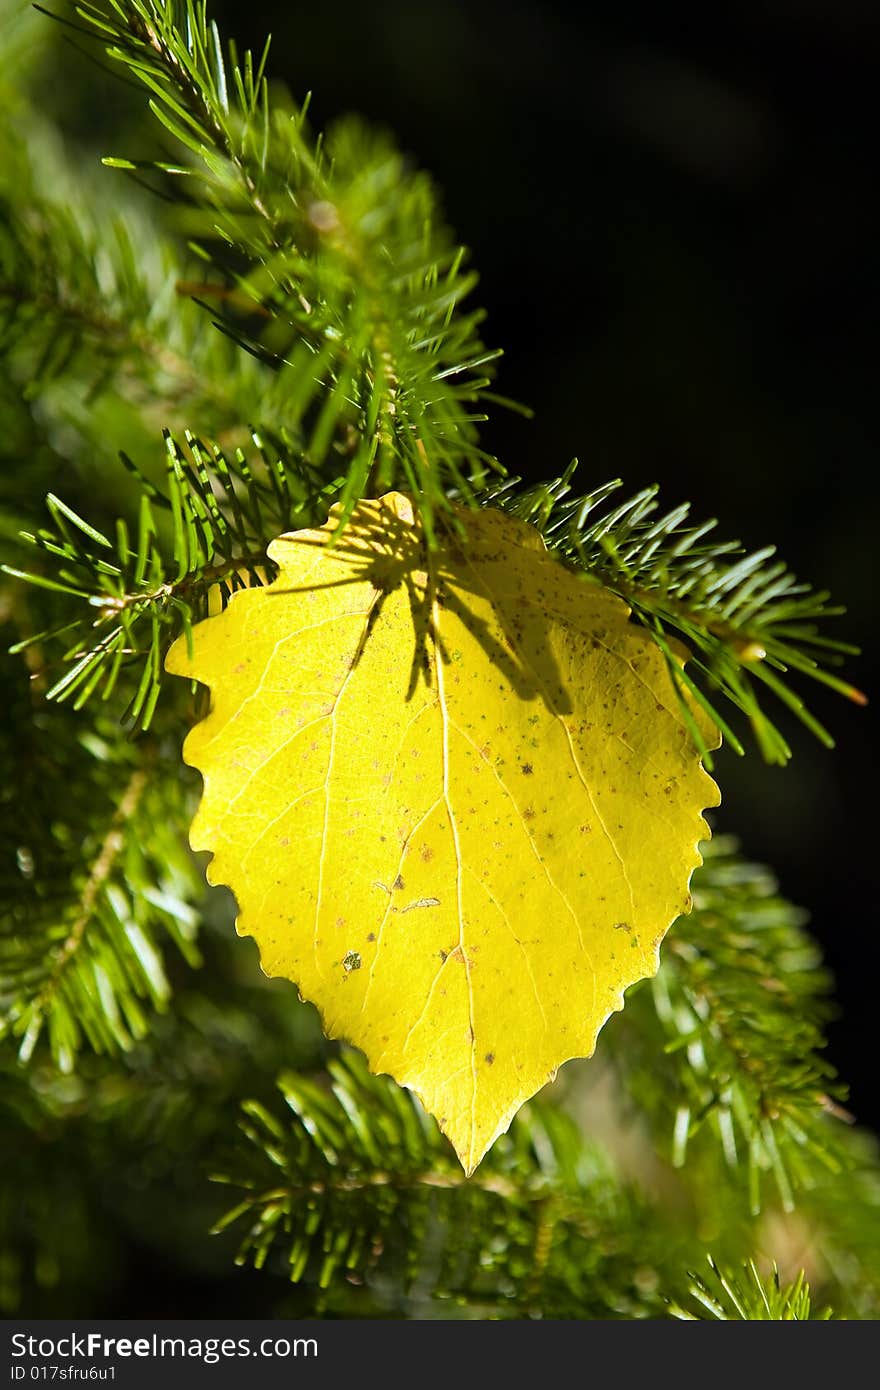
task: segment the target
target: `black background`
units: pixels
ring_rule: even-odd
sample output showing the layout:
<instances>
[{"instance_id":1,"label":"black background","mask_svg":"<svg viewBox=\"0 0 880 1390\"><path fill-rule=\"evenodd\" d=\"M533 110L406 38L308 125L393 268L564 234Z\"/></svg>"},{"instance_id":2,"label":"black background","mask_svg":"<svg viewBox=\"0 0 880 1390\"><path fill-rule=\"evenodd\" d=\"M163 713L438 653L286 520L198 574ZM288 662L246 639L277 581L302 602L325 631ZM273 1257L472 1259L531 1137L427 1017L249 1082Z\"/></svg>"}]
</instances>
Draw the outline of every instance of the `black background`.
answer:
<instances>
[{"instance_id":1,"label":"black background","mask_svg":"<svg viewBox=\"0 0 880 1390\"><path fill-rule=\"evenodd\" d=\"M534 480L557 475L576 454L582 490L619 475L629 491L657 481L669 506L689 498L695 517L718 516L723 533L755 548L772 541L797 574L832 593L850 611L833 623L834 634L868 648L848 665L848 677L870 693L879 689L874 623L875 558L880 540L874 429L878 293L873 209L880 12L869 0L749 0L697 12L655 3L410 3L394 0L289 6L256 1L213 6L226 31L256 48L273 31L271 71L300 95L311 88L317 126L353 110L391 129L416 162L435 173L448 215L480 271L488 343L505 347L498 388L535 408L534 422L497 413L483 437L511 471ZM723 753L718 772L724 799L714 824L739 836L747 854L773 864L789 897L807 907L837 981L838 1020L832 1026L832 1058L852 1087L852 1108L864 1122L880 1125L873 1019L878 981L874 801L877 728L874 713L802 683L801 688L838 739L832 754L782 713L796 756L784 771Z\"/></svg>"}]
</instances>

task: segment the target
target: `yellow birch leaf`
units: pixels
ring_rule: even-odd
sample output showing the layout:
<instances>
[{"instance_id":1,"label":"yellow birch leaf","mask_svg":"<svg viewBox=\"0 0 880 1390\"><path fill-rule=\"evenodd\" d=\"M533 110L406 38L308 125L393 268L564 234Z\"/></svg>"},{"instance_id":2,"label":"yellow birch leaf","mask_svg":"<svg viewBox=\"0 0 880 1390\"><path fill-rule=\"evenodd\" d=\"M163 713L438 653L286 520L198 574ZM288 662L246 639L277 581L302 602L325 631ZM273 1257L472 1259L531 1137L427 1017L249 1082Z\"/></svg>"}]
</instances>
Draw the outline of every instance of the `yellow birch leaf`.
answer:
<instances>
[{"instance_id":1,"label":"yellow birch leaf","mask_svg":"<svg viewBox=\"0 0 880 1390\"><path fill-rule=\"evenodd\" d=\"M167 669L211 687L211 712L187 737L183 756L204 775L204 793L190 836L193 848L212 852L209 881L230 885L239 901L238 932L256 937L265 973L292 979L321 1012L326 1033L360 1046L372 1067L412 1089L439 1122L469 1174L518 1109L569 1058L592 1054L598 1031L634 981L656 973L660 940L673 920L690 906L688 886L707 828L700 811L718 802L717 787L702 767L662 654L619 598L567 571L548 554L537 530L496 510L460 511L464 531L428 553L409 498L393 493L358 504L339 542L329 544L334 526L282 536L268 550L280 573L270 586L238 592L224 612L195 626L192 656L181 638L168 654ZM717 733L694 707L708 746L717 745Z\"/></svg>"}]
</instances>

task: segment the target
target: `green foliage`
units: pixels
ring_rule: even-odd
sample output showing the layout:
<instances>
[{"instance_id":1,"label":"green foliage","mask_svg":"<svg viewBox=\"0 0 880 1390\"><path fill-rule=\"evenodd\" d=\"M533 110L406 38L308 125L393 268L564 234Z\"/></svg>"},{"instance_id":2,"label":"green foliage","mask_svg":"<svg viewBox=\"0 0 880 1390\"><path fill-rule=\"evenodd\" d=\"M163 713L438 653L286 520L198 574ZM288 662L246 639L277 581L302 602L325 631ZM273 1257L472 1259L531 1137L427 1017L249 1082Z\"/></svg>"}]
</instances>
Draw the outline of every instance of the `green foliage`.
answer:
<instances>
[{"instance_id":1,"label":"green foliage","mask_svg":"<svg viewBox=\"0 0 880 1390\"><path fill-rule=\"evenodd\" d=\"M833 1315L829 1309L812 1314L810 1291L802 1271L790 1285L782 1286L776 1266L769 1278L763 1278L752 1262L747 1265L742 1280L722 1271L710 1258L710 1278L706 1280L697 1275L692 1276L691 1292L694 1304L704 1310L696 1315L677 1308L674 1315L691 1321L697 1316L718 1320L829 1320Z\"/></svg>"},{"instance_id":2,"label":"green foliage","mask_svg":"<svg viewBox=\"0 0 880 1390\"><path fill-rule=\"evenodd\" d=\"M130 197L121 208L105 173L83 169L23 91L11 85L6 71L0 73L0 134L5 154L0 174L0 343L8 378L4 384L4 409L9 410L17 390L63 453L87 469L90 456L99 455L111 470L121 443L153 451L162 428L182 428L192 417L229 443L247 438L242 422L269 422L277 416L276 375L219 333L189 295L178 242L158 227L145 198ZM45 18L34 15L45 43ZM2 32L9 44L9 16Z\"/></svg>"},{"instance_id":3,"label":"green foliage","mask_svg":"<svg viewBox=\"0 0 880 1390\"><path fill-rule=\"evenodd\" d=\"M741 861L731 840L717 840L704 847L706 862L693 879L694 911L680 919L666 943L658 976L632 990L625 1013L609 1027L608 1038L624 1075L644 1113L650 1114L674 1164L681 1168L692 1159L691 1146L719 1158L746 1186L751 1211L761 1211L763 1187L771 1181L784 1208L793 1209L795 1188L810 1186L822 1164L836 1172L846 1164L841 1148L842 1089L823 1053L830 984L815 944L803 929L804 914L779 896L774 878L765 868Z\"/></svg>"},{"instance_id":4,"label":"green foliage","mask_svg":"<svg viewBox=\"0 0 880 1390\"><path fill-rule=\"evenodd\" d=\"M14 1046L0 1050L0 1122L8 1142L0 1146L0 1309L4 1316L86 1316L129 1308L144 1314L150 1268L160 1266L170 1279L210 1277L242 1315L283 1315L286 1301L261 1278L250 1282L233 1270L234 1244L208 1235L221 1207L206 1174L227 1141L243 1096L271 1098L272 1078L282 1059L308 1070L321 1063L321 1037L314 1014L252 971L238 968L240 944L230 941L229 921L216 911L203 923L200 944L211 989L189 970L176 973L173 1007L154 1015L150 1032L122 1053L79 1053L75 1072L61 1073L44 1047L38 1047L26 1068L17 1061Z\"/></svg>"},{"instance_id":5,"label":"green foliage","mask_svg":"<svg viewBox=\"0 0 880 1390\"><path fill-rule=\"evenodd\" d=\"M366 494L399 485L414 495L430 533L449 496L502 506L539 525L560 558L623 595L666 654L677 686L691 690L740 753L743 747L718 706L717 691L744 713L767 761L786 762L789 744L759 702L762 690L774 695L828 745L832 740L787 681L790 670L817 679L858 701L861 694L824 667L855 649L820 633L816 621L841 611L789 574L770 548L747 554L735 543L707 540L716 523L687 524L687 504L658 517L654 488L610 509L602 506L617 483L569 499L571 472L536 489L493 484L486 470L499 469L476 445L474 403L487 397L487 380L472 374L488 360L475 333L481 315L459 309L474 283L447 232L437 226L434 193L423 175L409 172L394 151L350 122L323 141L310 137L302 110L268 87L263 56L227 54L201 5L120 2L76 11L89 31L149 94L150 109L180 145L180 160L149 161L197 258L199 283L174 270L182 249L164 242L158 261L136 219L116 218L111 236L72 197L60 207L42 201L13 214L6 235L0 302L7 297L12 365L31 395L76 372L94 398L112 383L135 404L140 396L188 441L168 446L173 529L163 545L149 503L157 497L155 463L142 465L150 481L130 514L73 522L92 542L107 523L118 539L94 551L58 517L71 498L50 497L53 525L27 534L64 564L34 575L35 583L60 584L100 609L96 638L88 614L61 659L66 668L51 693L62 697L112 686L122 650L144 655L130 713L146 726L159 696L162 652L203 604L216 567L240 555L250 562L281 529L324 514L332 499L349 507ZM259 500L260 489L279 492L237 529L236 496ZM670 658L672 637L684 638L692 657L684 671ZM208 310L219 334L178 301L183 293ZM247 424L257 440L259 458L248 458ZM191 447L190 424L207 442ZM231 343L248 349L229 360Z\"/></svg>"},{"instance_id":6,"label":"green foliage","mask_svg":"<svg viewBox=\"0 0 880 1390\"><path fill-rule=\"evenodd\" d=\"M295 1075L284 1075L279 1086L291 1113L286 1122L263 1104L246 1103L241 1128L246 1143L233 1169L222 1177L250 1190L217 1228L243 1221L247 1227L238 1259L264 1264L275 1246L282 1248L291 1281L309 1278L325 1291L341 1276L369 1286L380 1299L385 1286L394 1300L416 1308L426 1292L493 1316L644 1317L663 1313L661 1289L684 1262L683 1243L670 1220L616 1180L601 1152L586 1144L573 1121L555 1107L529 1105L471 1179L464 1179L447 1143L416 1101L388 1079L372 1077L353 1052L330 1064L331 1088Z\"/></svg>"},{"instance_id":7,"label":"green foliage","mask_svg":"<svg viewBox=\"0 0 880 1390\"><path fill-rule=\"evenodd\" d=\"M604 504L621 485L618 479L579 497L569 497L573 465L554 482L521 491L513 481L491 492L488 499L540 528L548 544L568 564L620 594L665 653L676 687L690 691L720 728L728 745L741 754L744 747L718 707L715 691L746 715L765 760L783 765L791 755L789 744L761 707L759 695L762 686L786 706L829 748L834 742L784 678L790 670L819 681L858 703L865 703L862 693L823 667L822 660L836 664L858 649L823 635L816 622L844 611L827 603L830 596L796 580L770 546L748 554L739 543L715 540L716 520L691 524L686 503L658 516L657 487L648 488L612 508ZM683 639L690 659L684 669L674 660L672 635ZM701 742L697 725L690 720L696 740ZM706 749L704 759L711 768L711 756Z\"/></svg>"},{"instance_id":8,"label":"green foliage","mask_svg":"<svg viewBox=\"0 0 880 1390\"><path fill-rule=\"evenodd\" d=\"M104 718L87 725L28 689L27 676L4 657L9 727L0 749L0 829L4 846L0 919L0 1037L16 1038L19 1059L29 1061L44 1028L60 1068L69 1071L83 1042L100 1052L126 1049L147 1030L149 1010L166 1008L171 990L163 956L168 943L193 967L200 959L194 942L198 918L191 903L200 895L198 880L179 833L187 815L185 790L168 750L146 741L134 745L119 737L118 727Z\"/></svg>"},{"instance_id":9,"label":"green foliage","mask_svg":"<svg viewBox=\"0 0 880 1390\"><path fill-rule=\"evenodd\" d=\"M570 473L536 489L493 484L486 471L499 468L477 446L473 404L487 397L488 380L472 374L489 359L475 333L481 314L459 310L474 281L437 218L430 181L406 169L392 149L350 122L324 140L310 138L303 112L266 82L266 56L227 54L201 5L114 2L76 10L87 31L149 92L150 111L179 144L179 160L138 161L161 178L203 282L185 278L171 239L147 251L144 222L117 216L110 230L77 199L13 202L1 243L0 304L7 303L6 354L27 396L49 395L51 406L88 433L80 403L83 383L91 401L113 385L165 428L177 417L187 443L168 441L168 483L163 497L152 460L127 516L71 517L74 499L50 495L51 524L25 535L62 564L32 575L98 608L81 619L49 695L79 699L112 689L124 656L142 657L128 713L147 728L159 695L164 648L203 610L210 581L233 572L232 559L254 564L278 530L322 517L332 499L352 507L362 496L399 485L414 494L429 533L450 496L499 505L538 524L562 559L622 594L666 654L677 686L690 689L740 753L742 744L717 706L716 691L745 714L765 759L783 763L791 754L784 736L759 704L762 688L776 696L828 745L832 740L787 682L788 670L817 679L858 701L861 694L822 665L855 650L817 631L816 621L841 611L790 575L770 548L744 554L737 542L706 541L716 524L687 525L687 504L659 517L654 488L610 509L602 506L617 483L570 500ZM684 670L670 657L673 635L686 641L692 658ZM191 294L222 334L178 301ZM172 527L163 529L152 511L157 504L171 511ZM192 423L221 442L197 442L185 427ZM30 181L25 159L7 186ZM135 160L109 161L135 171Z\"/></svg>"},{"instance_id":10,"label":"green foliage","mask_svg":"<svg viewBox=\"0 0 880 1390\"><path fill-rule=\"evenodd\" d=\"M771 1217L779 1240L786 1229L811 1248L812 1280L843 1316L873 1316L880 1305L880 1166L875 1146L846 1123L848 1116L830 1100L820 1024L828 981L799 912L779 897L768 871L740 860L729 845L720 845L694 877L695 910L669 934L658 978L632 989L625 1009L600 1036L598 1059L612 1062L615 1094L621 1077L652 1132L640 1136L636 1182L624 1182L610 1158L557 1108L541 1101L527 1107L470 1180L463 1179L449 1147L418 1104L385 1078L372 1078L352 1053L330 1067L330 1085L285 1073L278 1084L292 1118L263 1103L246 1102L240 1126L244 1141L221 1175L247 1192L218 1226L245 1225L239 1259L286 1270L292 1281L311 1280L331 1298L341 1269L378 1299L391 1297L385 1270L409 1265L406 1297L418 1303L420 1285L504 1316L663 1316L670 1299L674 1316L773 1318L808 1317L810 1299L801 1277L785 1290L747 1270L745 1291L728 1272L714 1290L686 1272L701 1229L708 1231L726 1272L748 1259ZM856 1191L864 1205L844 1210Z\"/></svg>"},{"instance_id":11,"label":"green foliage","mask_svg":"<svg viewBox=\"0 0 880 1390\"><path fill-rule=\"evenodd\" d=\"M475 282L463 266L464 253L438 225L433 190L425 175L411 172L389 142L348 121L317 141L307 131L305 110L269 88L265 73L269 44L258 59L225 47L198 0L167 4L144 0L112 0L107 6L79 5L76 11L114 60L148 91L150 109L175 143L177 157L145 164L117 157L104 161L127 170L149 168L186 185L171 195L186 200L192 248L221 281L203 287L220 328L281 373L279 426L296 439L308 464L320 467L335 440L348 457L343 500L351 505L371 485L383 490L399 482L421 498L426 521L445 503L444 487L453 483L467 492L494 462L476 444L474 411L489 381L475 374L498 354L485 350L476 333L481 314L456 312Z\"/></svg>"},{"instance_id":12,"label":"green foliage","mask_svg":"<svg viewBox=\"0 0 880 1390\"><path fill-rule=\"evenodd\" d=\"M337 486L322 487L320 477L305 464L288 459L272 442L254 433L252 462L242 447L228 455L217 445L208 446L187 432L185 446L166 434L166 486L155 486L125 455L124 461L142 488L135 535L122 517L117 520L113 542L52 493L46 502L54 526L21 533L23 541L65 562L53 577L5 566L8 574L79 601L78 613L54 631L33 634L16 649L63 637L66 645L57 663L61 671L45 693L49 700L70 700L78 710L97 692L106 702L120 681L129 698L123 717L145 730L151 725L162 686L164 653L171 640L206 614L210 593L216 586L224 602L235 589L262 580L266 539L313 520Z\"/></svg>"},{"instance_id":13,"label":"green foliage","mask_svg":"<svg viewBox=\"0 0 880 1390\"><path fill-rule=\"evenodd\" d=\"M653 489L616 504L613 483L572 498L571 472L526 489L481 448L476 427L494 397L465 255L440 220L433 186L387 142L348 120L324 138L310 134L304 108L267 80L267 55L236 54L194 0L108 0L63 8L65 25L127 81L126 139L156 158L111 157L131 178L89 173L38 109L40 51L60 29L20 4L2 14L0 220L0 527L8 577L0 590L7 720L0 749L0 1113L11 1139L0 1158L0 1308L87 1316L110 1297L126 1244L220 1279L241 1232L241 1261L258 1266L254 1311L408 1315L806 1319L814 1297L844 1318L880 1313L880 1167L872 1140L850 1125L823 1051L829 982L802 919L767 874L718 841L693 883L695 911L669 934L658 979L636 987L588 1066L570 1066L465 1182L445 1142L411 1097L321 1042L315 1015L285 986L260 980L253 955L232 937L229 901L203 895L201 873L184 846L195 791L178 761L191 700L162 676L166 646L241 585L263 582L269 540L395 485L412 494L430 532L447 524L449 500L501 506L537 525L562 562L620 594L667 655L681 638L692 660L671 669L742 751L724 701L744 715L765 758L784 763L790 749L761 702L768 691L829 743L788 679L815 678L857 701L860 694L827 669L852 650L818 629L836 610L771 555L719 541L682 506L662 514ZM208 1174L218 1169L244 1196L224 1219ZM782 1274L763 1275L755 1252L777 1257ZM130 97L132 83L149 102L146 127ZM610 1118L600 1119L609 1075L615 1079Z\"/></svg>"}]
</instances>

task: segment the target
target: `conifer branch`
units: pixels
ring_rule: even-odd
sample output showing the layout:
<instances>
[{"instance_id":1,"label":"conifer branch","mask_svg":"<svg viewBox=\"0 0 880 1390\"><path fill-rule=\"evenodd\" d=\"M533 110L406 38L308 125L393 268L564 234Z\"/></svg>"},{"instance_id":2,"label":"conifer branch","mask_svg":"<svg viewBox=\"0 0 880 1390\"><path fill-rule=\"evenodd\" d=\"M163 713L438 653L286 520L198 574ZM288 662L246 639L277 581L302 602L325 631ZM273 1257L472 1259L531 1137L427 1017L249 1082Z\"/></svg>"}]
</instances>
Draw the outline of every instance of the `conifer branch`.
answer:
<instances>
[{"instance_id":1,"label":"conifer branch","mask_svg":"<svg viewBox=\"0 0 880 1390\"><path fill-rule=\"evenodd\" d=\"M779 896L773 876L765 869L741 861L731 840L712 840L692 882L694 910L675 924L664 944L661 967L655 979L631 990L624 1014L609 1025L603 1039L644 1113L652 1117L664 1149L677 1167L717 1159L743 1187L751 1210L755 1215L767 1201L766 1186L774 1188L773 1198L789 1211L816 1182L849 1169L847 1115L840 1104L846 1096L823 1052L830 983L816 946L803 929L804 915Z\"/></svg>"},{"instance_id":2,"label":"conifer branch","mask_svg":"<svg viewBox=\"0 0 880 1390\"><path fill-rule=\"evenodd\" d=\"M13 650L63 637L63 654L52 658L53 679L45 692L50 700L70 700L79 709L96 694L108 700L119 683L128 700L124 716L146 730L154 718L164 674L163 656L173 639L207 614L212 594L220 607L240 587L264 582L268 566L264 548L275 535L325 519L330 503L343 484L340 478L325 486L319 473L300 462L269 435L254 434L250 458L240 446L230 454L187 433L183 444L166 433L166 487L156 485L125 455L122 461L141 487L140 506L131 526L121 517L113 529L113 540L51 493L46 502L53 526L22 533L22 540L48 557L50 564L39 570L3 565L7 574L67 599L66 620L53 631L32 634Z\"/></svg>"},{"instance_id":3,"label":"conifer branch","mask_svg":"<svg viewBox=\"0 0 880 1390\"><path fill-rule=\"evenodd\" d=\"M568 489L571 470L555 483L521 492L514 483L483 495L483 504L499 506L538 527L561 561L623 597L662 650L696 741L703 742L682 695L687 691L709 714L738 753L744 747L716 705L718 692L746 715L767 761L786 762L790 745L759 703L756 683L762 683L829 746L833 741L783 679L790 668L819 681L861 704L866 697L823 667L814 652L834 662L857 649L820 634L817 621L841 612L827 604L827 596L795 582L779 562L766 567L767 551L744 556L738 542L698 543L717 523L686 527L687 505L654 521L655 488L608 512L602 508L616 482L557 508ZM166 432L167 488L162 493L125 456L123 461L143 485L140 551L129 547L126 523L116 523L122 539L109 568L106 537L100 551L70 544L70 509L51 494L47 502L57 528L24 534L25 540L68 563L59 579L6 566L7 572L85 600L100 614L80 619L78 640L66 650L65 662L82 661L70 683L63 677L51 693L66 698L102 666L114 669L125 630L128 652L154 671L147 708L151 717L159 692L162 653L178 633L206 612L206 596L214 584L222 584L222 599L246 582L260 583L267 567L260 548L284 530L323 522L331 503L345 495L345 474L323 483L324 475L268 433L252 435L257 454L249 460L240 447L231 454L186 432L183 445ZM172 535L165 534L153 514L156 507L172 514ZM91 540L100 533L80 516L73 524ZM133 641L136 618L148 645ZM149 566L143 558L144 527L148 536ZM711 767L711 753L703 747L704 761Z\"/></svg>"},{"instance_id":4,"label":"conifer branch","mask_svg":"<svg viewBox=\"0 0 880 1390\"><path fill-rule=\"evenodd\" d=\"M83 1043L100 1052L126 1050L149 1027L145 1002L158 1011L167 1006L171 988L163 957L169 941L192 967L199 963L192 901L201 893L197 875L181 840L189 813L187 789L156 745L127 743L109 720L99 718L88 725L64 709L45 705L41 695L32 700L27 671L6 657L11 724L0 747L0 836L4 844L0 922L0 1036L16 1038L20 1061L29 1061L44 1030L57 1063L69 1072Z\"/></svg>"},{"instance_id":5,"label":"conifer branch","mask_svg":"<svg viewBox=\"0 0 880 1390\"><path fill-rule=\"evenodd\" d=\"M84 935L94 914L99 896L112 872L116 861L125 844L125 831L138 806L147 784L148 771L142 765L132 773L88 876L80 897L78 912L66 938L54 957L50 974L34 1004L34 1013L44 1015L59 987L65 967L81 946Z\"/></svg>"},{"instance_id":6,"label":"conifer branch","mask_svg":"<svg viewBox=\"0 0 880 1390\"><path fill-rule=\"evenodd\" d=\"M285 462L271 465L308 477L308 511L322 521L318 501L341 500L344 515L365 493L397 485L412 493L431 539L434 515L451 497L503 507L538 525L562 560L620 594L663 651L696 741L710 769L713 759L687 706L686 693L704 708L737 752L743 745L719 707L719 694L744 714L767 761L783 763L791 756L787 739L762 706L766 692L782 702L829 747L832 740L787 681L791 670L819 681L860 703L865 697L827 668L855 649L820 633L816 622L839 612L824 595L796 582L768 548L748 555L737 544L711 540L714 522L689 525L687 505L659 517L654 488L610 509L604 505L617 483L571 499L570 474L531 490L490 484L463 396L479 397L486 383L446 386L482 362L482 348L473 336L478 316L453 312L471 285L444 233L426 233L434 198L422 176L404 176L396 155L372 147L351 125L337 138L332 162L306 132L304 113L270 106L264 71L266 59L224 57L217 29L194 0L109 0L77 11L115 60L149 89L151 110L183 144L182 164L154 166L174 182L185 169L199 176L184 181L190 208L203 208L201 250L221 282L201 287L220 328L249 351L242 360L270 365L275 388L262 402L275 407L276 429L256 432ZM254 481L246 469L222 464L203 448L196 487L185 473L177 479L188 535L174 534L172 574L154 570L153 600L135 585L115 590L102 620L116 604L150 622L149 646L132 643L129 623L73 645L63 658L74 665L52 689L56 696L83 690L101 665L115 670L120 651L143 656L148 693L135 702L134 716L147 724L158 699L161 645L175 635L166 620L189 625L190 608L174 601L174 584L205 592L196 570L213 567L234 500L222 490L235 473L253 496ZM248 541L253 552L290 523L290 507L256 510ZM61 581L101 609L103 585L92 576L84 588ZM216 525L208 546L193 543L207 507ZM73 559L62 540L41 536L57 556ZM682 667L675 639L685 642L691 659Z\"/></svg>"},{"instance_id":7,"label":"conifer branch","mask_svg":"<svg viewBox=\"0 0 880 1390\"><path fill-rule=\"evenodd\" d=\"M436 1126L411 1097L387 1079L372 1077L353 1052L330 1064L331 1091L302 1077L285 1076L279 1084L293 1117L284 1122L263 1104L246 1103L240 1128L246 1142L218 1180L251 1190L216 1228L243 1221L247 1227L238 1259L264 1266L276 1244L282 1248L291 1281L307 1280L327 1289L340 1270L375 1287L387 1262L394 1268L404 1247L411 1280L427 1278L441 1296L453 1296L506 1317L538 1312L551 1316L660 1316L659 1279L648 1274L656 1260L669 1284L683 1251L666 1219L613 1179L599 1154L584 1143L575 1126L559 1110L532 1105L470 1180L463 1178ZM607 1253L607 1235L614 1229L613 1253Z\"/></svg>"},{"instance_id":8,"label":"conifer branch","mask_svg":"<svg viewBox=\"0 0 880 1390\"><path fill-rule=\"evenodd\" d=\"M817 623L845 611L829 603L829 594L797 581L771 547L749 553L737 542L715 540L716 520L693 524L687 502L660 516L655 486L611 507L608 500L621 485L618 479L581 496L569 496L576 460L562 476L548 483L521 490L516 479L486 491L482 499L536 525L561 561L620 595L661 648L679 695L688 692L708 713L730 746L741 755L744 747L719 707L718 695L746 716L765 760L783 765L792 755L787 739L762 707L761 696L766 692L780 701L829 748L834 741L787 682L790 672L815 680L860 705L867 703L863 693L826 668L859 651L853 645L826 636ZM708 768L713 764L694 720L687 718ZM684 667L676 657L684 653L688 658Z\"/></svg>"},{"instance_id":9,"label":"conifer branch","mask_svg":"<svg viewBox=\"0 0 880 1390\"><path fill-rule=\"evenodd\" d=\"M216 332L189 296L194 287L181 278L183 266L171 243L133 207L120 214L101 188L68 187L67 169L37 114L12 98L0 114L0 136L10 156L0 173L0 358L28 401L39 399L50 416L70 422L94 452L114 454L118 441L106 439L108 400L117 406L128 438L136 415L149 435L196 416L222 438L238 443L246 436L245 423L278 418L274 374Z\"/></svg>"},{"instance_id":10,"label":"conifer branch","mask_svg":"<svg viewBox=\"0 0 880 1390\"><path fill-rule=\"evenodd\" d=\"M830 1320L834 1315L830 1308L813 1313L810 1289L802 1270L790 1284L783 1285L776 1265L768 1277L763 1277L751 1260L739 1276L723 1269L710 1257L708 1261L710 1273L706 1278L695 1273L691 1277L691 1312L679 1306L672 1307L673 1316L686 1320L706 1319L715 1320Z\"/></svg>"},{"instance_id":11,"label":"conifer branch","mask_svg":"<svg viewBox=\"0 0 880 1390\"><path fill-rule=\"evenodd\" d=\"M288 407L282 423L297 430L314 401L317 412L305 431L304 453L309 465L322 467L330 444L351 430L355 442L342 495L346 511L370 489L400 485L417 497L429 535L435 511L446 509L449 485L468 495L498 464L478 446L473 409L488 386L487 366L497 354L485 350L476 332L481 314L456 312L475 282L463 268L463 253L436 224L435 194L425 176L411 173L390 145L348 122L321 143L308 135L304 111L269 93L265 74L266 50L257 64L249 52L239 62L233 46L226 58L217 29L198 0L109 0L105 6L80 5L76 13L118 63L150 92L149 108L180 147L180 162L157 161L151 166L171 181L171 194L186 200L197 229L199 253L235 294L212 298L219 328L281 374ZM145 167L116 156L104 162L130 170Z\"/></svg>"}]
</instances>

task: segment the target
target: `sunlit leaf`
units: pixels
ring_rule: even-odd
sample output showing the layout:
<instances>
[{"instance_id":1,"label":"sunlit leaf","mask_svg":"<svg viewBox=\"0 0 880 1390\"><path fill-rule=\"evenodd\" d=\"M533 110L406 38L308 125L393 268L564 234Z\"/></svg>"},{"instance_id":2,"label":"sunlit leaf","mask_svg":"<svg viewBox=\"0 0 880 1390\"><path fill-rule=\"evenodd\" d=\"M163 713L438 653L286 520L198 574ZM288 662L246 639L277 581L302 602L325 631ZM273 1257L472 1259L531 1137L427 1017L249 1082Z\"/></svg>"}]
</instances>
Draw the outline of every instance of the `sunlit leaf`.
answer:
<instances>
[{"instance_id":1,"label":"sunlit leaf","mask_svg":"<svg viewBox=\"0 0 880 1390\"><path fill-rule=\"evenodd\" d=\"M205 791L191 834L193 848L212 851L211 882L229 884L240 902L239 931L256 937L266 973L291 979L320 1008L326 1032L362 1047L371 1066L414 1090L443 1128L469 1173L520 1107L569 1058L592 1054L598 1032L631 983L657 971L659 942L672 921L689 907L689 880L707 830L700 811L719 798L693 743L690 719L713 746L718 737L696 705L685 714L662 654L619 599L561 567L532 527L491 509L456 512L460 525L429 550L410 500L394 493L359 504L340 538L334 525L281 537L268 550L280 573L271 585L236 593L224 614L207 619L171 649L167 669L211 686L211 713L189 734L184 757L204 774Z\"/></svg>"}]
</instances>

